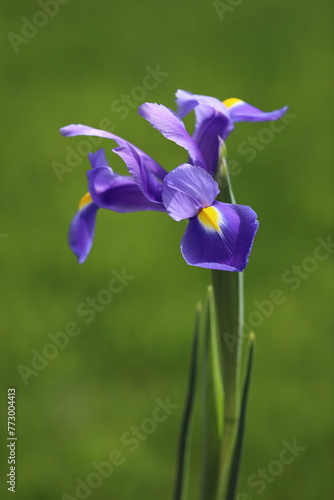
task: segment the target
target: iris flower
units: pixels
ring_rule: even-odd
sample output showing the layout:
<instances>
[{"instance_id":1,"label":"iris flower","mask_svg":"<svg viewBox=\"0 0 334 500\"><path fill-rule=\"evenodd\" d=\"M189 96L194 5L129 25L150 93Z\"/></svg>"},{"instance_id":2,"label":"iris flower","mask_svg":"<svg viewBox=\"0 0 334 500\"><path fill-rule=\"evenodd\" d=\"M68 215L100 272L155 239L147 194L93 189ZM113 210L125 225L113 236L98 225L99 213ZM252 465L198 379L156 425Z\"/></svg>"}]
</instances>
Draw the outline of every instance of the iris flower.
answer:
<instances>
[{"instance_id":1,"label":"iris flower","mask_svg":"<svg viewBox=\"0 0 334 500\"><path fill-rule=\"evenodd\" d=\"M241 100L236 98L230 98L223 101L213 97L194 94L179 89L176 94L176 100L179 116L183 118L194 109L196 118L195 127L193 138L200 149L207 166L207 170L214 176L218 165L219 143L219 138L225 140L234 128L234 123L243 121L250 122L257 122L275 120L279 119L284 115L288 108L287 106L271 112L264 112Z\"/></svg>"},{"instance_id":2,"label":"iris flower","mask_svg":"<svg viewBox=\"0 0 334 500\"><path fill-rule=\"evenodd\" d=\"M277 118L286 111L277 111L275 115L261 112L245 103L239 105L239 114L216 99L178 91L179 114L184 115L195 109L197 119L194 137L189 135L180 117L171 110L162 105L146 103L139 108L139 113L167 138L184 148L188 152L189 160L168 173L165 169L149 156L131 143L109 132L82 125L70 125L62 128L61 133L65 136L89 135L113 139L119 145L112 150L123 159L132 176L122 176L113 172L107 162L103 150L88 155L93 168L87 173L89 192L80 200L79 209L70 226L69 242L80 263L85 260L92 246L97 209L102 208L122 213L146 210L164 211L176 221L190 219L181 243L181 251L184 258L189 265L213 269L233 271L241 271L246 267L258 224L256 213L248 206L215 201L220 189L213 177L213 157L218 161L219 147L219 137L224 138L233 129L233 122L243 119L270 119ZM210 148L205 146L205 136L211 144ZM215 148L214 154L210 152L211 146Z\"/></svg>"}]
</instances>

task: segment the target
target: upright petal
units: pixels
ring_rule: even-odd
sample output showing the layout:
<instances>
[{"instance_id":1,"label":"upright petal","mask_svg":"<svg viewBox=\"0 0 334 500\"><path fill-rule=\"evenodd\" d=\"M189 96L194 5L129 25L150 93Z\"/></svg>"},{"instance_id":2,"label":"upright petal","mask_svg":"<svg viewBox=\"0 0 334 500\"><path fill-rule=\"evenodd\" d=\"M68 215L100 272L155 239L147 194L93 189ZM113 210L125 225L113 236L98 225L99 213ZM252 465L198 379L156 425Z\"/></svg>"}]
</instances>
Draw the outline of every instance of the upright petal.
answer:
<instances>
[{"instance_id":1,"label":"upright petal","mask_svg":"<svg viewBox=\"0 0 334 500\"><path fill-rule=\"evenodd\" d=\"M181 117L184 116L194 109L196 118L195 127L193 138L200 149L206 164L207 171L214 177L217 168L219 153L219 137L225 140L234 127L229 117L229 114L225 106L217 99L211 97L192 94L179 89L176 94L176 100L178 107L178 112Z\"/></svg>"},{"instance_id":2,"label":"upright petal","mask_svg":"<svg viewBox=\"0 0 334 500\"><path fill-rule=\"evenodd\" d=\"M160 165L153 159L139 148L120 137L110 132L79 124L73 124L61 128L60 131L64 137L68 137L84 135L89 136L94 136L111 139L115 141L119 145L117 146L123 147L129 144L133 147L141 158L150 169L156 176L162 180L167 174L164 168Z\"/></svg>"},{"instance_id":3,"label":"upright petal","mask_svg":"<svg viewBox=\"0 0 334 500\"><path fill-rule=\"evenodd\" d=\"M181 117L179 118L183 118L187 115L197 106L198 106L198 102L193 94L187 91L182 90L178 89L175 95L176 95L176 101L178 109L178 115Z\"/></svg>"},{"instance_id":4,"label":"upright petal","mask_svg":"<svg viewBox=\"0 0 334 500\"><path fill-rule=\"evenodd\" d=\"M96 217L98 206L93 202L88 192L80 202L78 211L75 215L70 225L68 239L70 247L78 259L79 263L83 263L87 257L92 246L94 234Z\"/></svg>"},{"instance_id":5,"label":"upright petal","mask_svg":"<svg viewBox=\"0 0 334 500\"><path fill-rule=\"evenodd\" d=\"M108 163L105 153L104 149L100 149L94 153L89 153L88 155L92 168L102 167L109 166Z\"/></svg>"},{"instance_id":6,"label":"upright petal","mask_svg":"<svg viewBox=\"0 0 334 500\"><path fill-rule=\"evenodd\" d=\"M264 112L245 102L239 99L235 98L230 98L222 102L229 111L231 119L233 123L244 121L252 122L278 120L287 112L288 106L282 108L271 112Z\"/></svg>"},{"instance_id":7,"label":"upright petal","mask_svg":"<svg viewBox=\"0 0 334 500\"><path fill-rule=\"evenodd\" d=\"M191 265L201 267L220 270L235 271L241 271L246 267L253 242L258 226L257 215L250 207L241 205L223 203L215 201L212 206L202 210L198 215L190 220L181 243L181 251L186 262Z\"/></svg>"},{"instance_id":8,"label":"upright petal","mask_svg":"<svg viewBox=\"0 0 334 500\"><path fill-rule=\"evenodd\" d=\"M196 117L196 123L193 138L198 145L202 153L207 167L207 171L213 176L215 175L217 169L219 156L219 138L223 139L225 141L228 136L233 129L234 128L232 122L223 115L219 113L215 113L206 119L202 118L204 114L202 112L205 106L198 106L195 111Z\"/></svg>"},{"instance_id":9,"label":"upright petal","mask_svg":"<svg viewBox=\"0 0 334 500\"><path fill-rule=\"evenodd\" d=\"M175 220L179 221L188 218L194 217L202 208L210 206L219 192L218 184L214 180L210 174L202 168L187 164L178 167L167 175L163 183L163 190L162 194L163 202L168 214Z\"/></svg>"},{"instance_id":10,"label":"upright petal","mask_svg":"<svg viewBox=\"0 0 334 500\"><path fill-rule=\"evenodd\" d=\"M133 178L140 189L147 199L155 203L162 203L162 185L148 167L145 162L131 145L128 144L123 147L115 148L112 150L123 159L130 173L132 174Z\"/></svg>"},{"instance_id":11,"label":"upright petal","mask_svg":"<svg viewBox=\"0 0 334 500\"><path fill-rule=\"evenodd\" d=\"M182 120L170 109L162 105L154 103L145 103L139 107L139 114L144 118L150 122L153 127L160 131L163 135L188 151L191 163L202 168L206 168L202 153L193 139L188 133Z\"/></svg>"},{"instance_id":12,"label":"upright petal","mask_svg":"<svg viewBox=\"0 0 334 500\"><path fill-rule=\"evenodd\" d=\"M209 108L229 117L229 114L225 105L218 99L213 97L195 94L190 93L179 89L176 93L176 100L178 107L178 113L180 116L182 118L197 106L201 105Z\"/></svg>"}]
</instances>

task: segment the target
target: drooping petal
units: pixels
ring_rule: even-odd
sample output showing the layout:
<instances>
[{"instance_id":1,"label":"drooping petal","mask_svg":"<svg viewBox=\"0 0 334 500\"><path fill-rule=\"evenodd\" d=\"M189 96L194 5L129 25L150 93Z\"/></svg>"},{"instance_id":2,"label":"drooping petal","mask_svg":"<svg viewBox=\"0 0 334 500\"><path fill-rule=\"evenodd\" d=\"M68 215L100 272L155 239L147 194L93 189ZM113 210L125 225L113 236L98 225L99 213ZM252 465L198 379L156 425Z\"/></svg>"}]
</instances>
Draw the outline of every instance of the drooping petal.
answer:
<instances>
[{"instance_id":1,"label":"drooping petal","mask_svg":"<svg viewBox=\"0 0 334 500\"><path fill-rule=\"evenodd\" d=\"M111 139L115 141L119 145L117 146L123 147L129 144L135 149L138 154L148 167L156 176L162 180L167 174L164 168L160 165L153 159L139 148L120 137L110 132L79 124L73 124L61 128L60 131L63 136L68 137L84 135L89 136L94 136Z\"/></svg>"},{"instance_id":2,"label":"drooping petal","mask_svg":"<svg viewBox=\"0 0 334 500\"><path fill-rule=\"evenodd\" d=\"M233 123L244 121L252 122L278 120L287 112L288 106L282 108L271 112L264 112L249 104L239 99L235 98L230 98L222 102L229 111L230 117Z\"/></svg>"},{"instance_id":3,"label":"drooping petal","mask_svg":"<svg viewBox=\"0 0 334 500\"><path fill-rule=\"evenodd\" d=\"M163 201L165 208L167 212L174 220L179 221L193 217L199 212L200 208L194 199L180 191L170 188L166 187L163 192Z\"/></svg>"},{"instance_id":4,"label":"drooping petal","mask_svg":"<svg viewBox=\"0 0 334 500\"><path fill-rule=\"evenodd\" d=\"M152 210L155 211L164 211L163 205L159 203L149 201L138 186L132 176L122 176L112 172L111 167L98 167L91 170L87 173L89 187L89 191L95 203L101 208L112 210L116 212L123 213Z\"/></svg>"},{"instance_id":5,"label":"drooping petal","mask_svg":"<svg viewBox=\"0 0 334 500\"><path fill-rule=\"evenodd\" d=\"M190 220L181 243L181 251L186 262L191 265L201 267L220 270L235 271L241 271L246 267L253 242L258 226L257 215L250 207L241 205L223 203L215 201L212 206L202 210L198 215Z\"/></svg>"},{"instance_id":6,"label":"drooping petal","mask_svg":"<svg viewBox=\"0 0 334 500\"><path fill-rule=\"evenodd\" d=\"M162 185L148 167L145 162L131 145L128 144L123 147L115 148L112 150L123 159L128 169L139 188L149 201L156 203L162 203Z\"/></svg>"},{"instance_id":7,"label":"drooping petal","mask_svg":"<svg viewBox=\"0 0 334 500\"><path fill-rule=\"evenodd\" d=\"M82 199L80 203L78 212L75 215L70 225L68 237L69 245L72 250L78 259L79 263L83 263L87 257L91 249L93 241L95 226L96 214L99 207L93 202L88 192Z\"/></svg>"},{"instance_id":8,"label":"drooping petal","mask_svg":"<svg viewBox=\"0 0 334 500\"><path fill-rule=\"evenodd\" d=\"M234 123L242 121L263 121L276 120L282 117L289 107L286 106L276 111L268 112L264 112L256 108L237 98L230 98L221 102L219 99L208 96L193 94L184 91L178 90L176 94L176 101L178 105L179 114L182 118L189 112L199 106L209 108L223 115ZM208 117L209 112L207 108L204 112L206 116L199 117L201 120Z\"/></svg>"},{"instance_id":9,"label":"drooping petal","mask_svg":"<svg viewBox=\"0 0 334 500\"><path fill-rule=\"evenodd\" d=\"M202 168L187 164L184 164L169 173L164 180L162 195L163 202L168 214L175 220L179 221L188 218L194 217L202 208L210 206L219 192L218 184L207 171Z\"/></svg>"},{"instance_id":10,"label":"drooping petal","mask_svg":"<svg viewBox=\"0 0 334 500\"><path fill-rule=\"evenodd\" d=\"M206 168L202 153L193 139L188 133L182 120L170 109L162 105L154 103L145 103L139 107L139 114L144 118L150 122L152 126L158 130L167 138L187 150L189 155L190 160L194 165Z\"/></svg>"}]
</instances>

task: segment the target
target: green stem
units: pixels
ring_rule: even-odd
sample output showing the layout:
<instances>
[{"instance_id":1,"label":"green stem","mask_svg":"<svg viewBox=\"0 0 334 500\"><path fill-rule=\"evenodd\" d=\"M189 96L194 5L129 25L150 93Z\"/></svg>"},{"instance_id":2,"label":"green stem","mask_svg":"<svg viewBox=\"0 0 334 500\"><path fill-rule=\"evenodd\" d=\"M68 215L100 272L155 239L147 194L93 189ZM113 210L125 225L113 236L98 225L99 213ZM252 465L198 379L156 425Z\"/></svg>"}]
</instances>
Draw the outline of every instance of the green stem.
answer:
<instances>
[{"instance_id":1,"label":"green stem","mask_svg":"<svg viewBox=\"0 0 334 500\"><path fill-rule=\"evenodd\" d=\"M212 275L217 314L217 318L220 341L225 398L224 419L224 427L221 452L221 470L217 500L231 500L226 498L229 479L239 426L241 394L241 363L242 335L244 310L243 273L214 270ZM226 150L223 143L220 149L220 158L219 167L216 179L220 189L218 200L227 203L236 203L232 190L226 158Z\"/></svg>"},{"instance_id":2,"label":"green stem","mask_svg":"<svg viewBox=\"0 0 334 500\"><path fill-rule=\"evenodd\" d=\"M217 313L218 326L220 335L220 342L223 370L223 380L225 396L224 425L221 454L221 473L218 500L224 500L225 498L231 466L237 435L239 423L241 392L241 346L242 339L241 332L243 313L243 273L238 273L213 271L213 283Z\"/></svg>"}]
</instances>

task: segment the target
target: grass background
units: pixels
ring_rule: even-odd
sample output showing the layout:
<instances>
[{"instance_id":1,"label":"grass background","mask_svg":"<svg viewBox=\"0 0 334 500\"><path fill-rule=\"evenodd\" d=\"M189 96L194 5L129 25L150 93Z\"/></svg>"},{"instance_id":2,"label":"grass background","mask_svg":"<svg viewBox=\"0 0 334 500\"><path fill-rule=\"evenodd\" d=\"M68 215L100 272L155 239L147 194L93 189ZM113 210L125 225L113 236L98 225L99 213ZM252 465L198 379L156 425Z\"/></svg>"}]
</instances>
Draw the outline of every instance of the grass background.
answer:
<instances>
[{"instance_id":1,"label":"grass background","mask_svg":"<svg viewBox=\"0 0 334 500\"><path fill-rule=\"evenodd\" d=\"M286 299L257 329L257 355L249 412L239 500L263 498L267 500L331 498L333 493L332 465L333 423L333 254L300 279L296 291L281 276L313 255L318 239L333 235L333 131L328 104L332 96L332 4L326 0L313 3L242 1L218 14L212 3L197 0L178 2L122 2L71 0L59 7L59 12L14 51L7 33L21 34L25 16L30 21L41 8L36 1L1 2L2 131L1 210L1 307L1 404L0 481L1 497L6 497L7 452L6 445L7 387L17 388L17 498L31 500L58 499L65 493L75 498L76 477L84 480L93 471L92 462L106 460L112 450L120 450L126 459L90 496L97 499L171 499L176 448L185 390L195 305L203 296L211 275L205 270L188 267L180 255L179 244L185 225L155 212L123 215L99 212L93 251L85 264L79 266L67 247L67 226L86 187L87 160L81 155L79 164L58 181L53 162L66 163L67 146L76 149L81 139L62 138L57 129L69 123L84 123L97 127L102 119L111 119L115 132L134 142L169 169L185 161L184 151L161 137L131 109L127 119L111 109L113 101L141 86L149 65L169 74L142 99L174 107L174 92L179 88L224 99L235 95L267 111L289 104L290 122L263 147L266 124L238 124L228 141L229 156L242 170L232 179L237 200L256 209L261 223L246 275L246 315L255 311L254 302L268 299L273 289L281 289ZM25 385L17 370L20 364L31 368L32 348L40 352L50 342L47 334L61 332L69 321L77 322L82 332ZM107 286L112 269L123 269L136 278L88 324L76 312L77 306ZM167 399L181 406L132 453L120 441L122 434L152 415L156 398ZM249 477L279 458L283 441L294 442L307 448L271 482L265 482L265 492L249 484ZM252 162L243 145L252 136L261 142ZM112 165L124 173L121 161L108 152ZM105 139L103 145L109 152L114 145Z\"/></svg>"}]
</instances>

